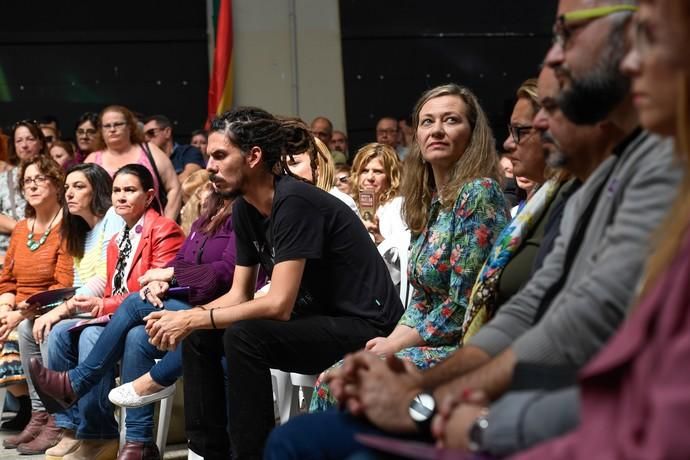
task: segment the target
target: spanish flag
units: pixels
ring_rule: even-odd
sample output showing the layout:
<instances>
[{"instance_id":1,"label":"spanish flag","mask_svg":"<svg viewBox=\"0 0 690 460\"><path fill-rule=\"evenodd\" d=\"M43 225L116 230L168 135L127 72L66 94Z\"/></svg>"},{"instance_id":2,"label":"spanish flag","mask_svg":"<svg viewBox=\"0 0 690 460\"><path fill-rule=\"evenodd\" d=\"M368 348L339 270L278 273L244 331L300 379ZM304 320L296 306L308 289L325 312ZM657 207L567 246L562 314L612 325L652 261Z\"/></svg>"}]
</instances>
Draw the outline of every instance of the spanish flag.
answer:
<instances>
[{"instance_id":1,"label":"spanish flag","mask_svg":"<svg viewBox=\"0 0 690 460\"><path fill-rule=\"evenodd\" d=\"M232 13L232 0L221 0L213 2L217 10L213 16L217 18L215 26L215 44L213 64L210 80L208 98L208 123L215 116L220 114L232 107L233 97L233 36Z\"/></svg>"}]
</instances>

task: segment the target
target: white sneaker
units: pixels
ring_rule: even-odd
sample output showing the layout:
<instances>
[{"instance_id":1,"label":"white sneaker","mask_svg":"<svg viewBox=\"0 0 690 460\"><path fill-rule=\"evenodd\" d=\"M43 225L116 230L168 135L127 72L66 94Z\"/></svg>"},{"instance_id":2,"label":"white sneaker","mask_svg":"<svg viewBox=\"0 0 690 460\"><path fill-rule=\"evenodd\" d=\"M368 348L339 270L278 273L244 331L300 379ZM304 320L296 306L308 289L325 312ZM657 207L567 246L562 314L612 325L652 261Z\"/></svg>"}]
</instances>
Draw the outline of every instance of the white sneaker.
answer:
<instances>
[{"instance_id":1,"label":"white sneaker","mask_svg":"<svg viewBox=\"0 0 690 460\"><path fill-rule=\"evenodd\" d=\"M176 384L166 387L155 393L148 395L141 396L136 393L131 382L129 382L113 389L109 394L109 399L112 403L121 407L132 408L140 407L166 398L174 394L176 389Z\"/></svg>"}]
</instances>

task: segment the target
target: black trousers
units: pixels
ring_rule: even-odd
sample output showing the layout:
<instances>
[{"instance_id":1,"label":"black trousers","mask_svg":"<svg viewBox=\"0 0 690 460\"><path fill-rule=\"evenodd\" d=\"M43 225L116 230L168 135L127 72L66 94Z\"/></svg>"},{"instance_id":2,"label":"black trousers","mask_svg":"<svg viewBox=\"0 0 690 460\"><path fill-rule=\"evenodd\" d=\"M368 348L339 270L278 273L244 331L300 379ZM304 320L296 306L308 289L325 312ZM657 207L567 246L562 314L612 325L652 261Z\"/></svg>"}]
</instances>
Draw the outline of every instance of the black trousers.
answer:
<instances>
[{"instance_id":1,"label":"black trousers","mask_svg":"<svg viewBox=\"0 0 690 460\"><path fill-rule=\"evenodd\" d=\"M370 338L389 334L390 330L381 330L364 319L353 317L305 316L288 321L262 320L249 320L236 323L223 331L202 330L192 333L183 343L184 388L186 429L191 449L208 460L229 459L232 445L232 459L262 459L264 444L275 423L270 368L306 374L315 374L324 370L348 353L362 348ZM224 380L224 373L221 362L223 355L227 358L227 386Z\"/></svg>"}]
</instances>

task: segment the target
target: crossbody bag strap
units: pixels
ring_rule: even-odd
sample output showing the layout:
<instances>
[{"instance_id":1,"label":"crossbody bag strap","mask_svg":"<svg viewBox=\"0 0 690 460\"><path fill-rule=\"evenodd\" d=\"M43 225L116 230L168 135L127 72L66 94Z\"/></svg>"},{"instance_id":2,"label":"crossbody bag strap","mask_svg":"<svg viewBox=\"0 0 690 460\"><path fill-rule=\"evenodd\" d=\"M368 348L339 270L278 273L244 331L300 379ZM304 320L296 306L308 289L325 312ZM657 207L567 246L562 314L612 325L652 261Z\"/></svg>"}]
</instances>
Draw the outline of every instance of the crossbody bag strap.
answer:
<instances>
[{"instance_id":1,"label":"crossbody bag strap","mask_svg":"<svg viewBox=\"0 0 690 460\"><path fill-rule=\"evenodd\" d=\"M162 207L161 211L162 213L167 203L167 197L164 190L163 183L156 164L149 147L147 142L142 143L141 145L152 168L157 180L159 189L158 192L158 198L160 203Z\"/></svg>"}]
</instances>

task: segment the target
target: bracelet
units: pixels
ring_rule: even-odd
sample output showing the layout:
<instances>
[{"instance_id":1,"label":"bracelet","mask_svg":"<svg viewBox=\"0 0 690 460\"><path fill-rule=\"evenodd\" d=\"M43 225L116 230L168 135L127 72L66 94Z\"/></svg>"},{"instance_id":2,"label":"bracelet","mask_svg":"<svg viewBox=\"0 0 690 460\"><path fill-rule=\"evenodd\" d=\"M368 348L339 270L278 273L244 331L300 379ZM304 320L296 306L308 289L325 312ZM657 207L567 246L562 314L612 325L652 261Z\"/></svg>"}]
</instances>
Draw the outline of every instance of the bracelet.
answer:
<instances>
[{"instance_id":1,"label":"bracelet","mask_svg":"<svg viewBox=\"0 0 690 460\"><path fill-rule=\"evenodd\" d=\"M215 309L211 309L210 308L209 313L211 324L213 329L217 329L217 327L214 320L214 315L213 313Z\"/></svg>"}]
</instances>

